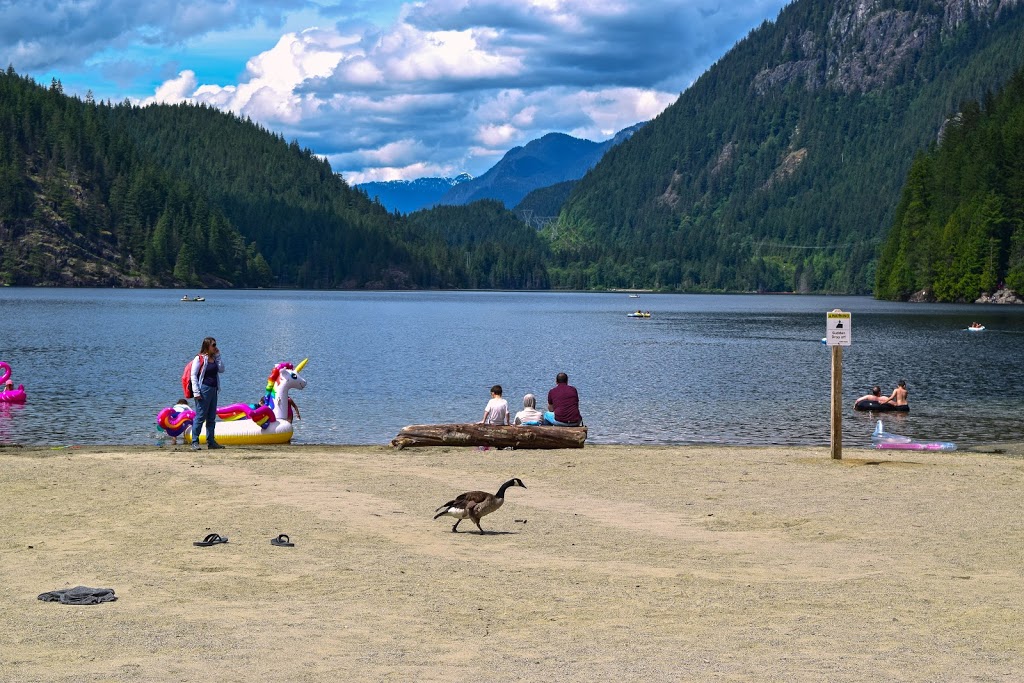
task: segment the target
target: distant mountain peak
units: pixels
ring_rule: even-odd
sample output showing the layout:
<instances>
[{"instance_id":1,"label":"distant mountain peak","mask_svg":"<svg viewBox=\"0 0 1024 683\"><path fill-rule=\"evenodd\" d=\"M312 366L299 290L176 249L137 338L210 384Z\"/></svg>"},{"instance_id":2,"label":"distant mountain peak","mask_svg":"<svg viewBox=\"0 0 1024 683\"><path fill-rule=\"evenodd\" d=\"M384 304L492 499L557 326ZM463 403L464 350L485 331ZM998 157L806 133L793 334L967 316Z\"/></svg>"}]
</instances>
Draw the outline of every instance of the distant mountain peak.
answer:
<instances>
[{"instance_id":1,"label":"distant mountain peak","mask_svg":"<svg viewBox=\"0 0 1024 683\"><path fill-rule=\"evenodd\" d=\"M406 213L439 205L462 205L483 199L496 199L509 208L516 206L525 196L534 190L581 178L600 160L606 151L629 138L647 122L641 122L620 131L611 138L602 142L595 142L559 132L550 132L521 146L514 147L505 153L500 161L478 178L464 172L453 178L431 178L363 183L355 186L390 210Z\"/></svg>"},{"instance_id":2,"label":"distant mountain peak","mask_svg":"<svg viewBox=\"0 0 1024 683\"><path fill-rule=\"evenodd\" d=\"M535 190L582 178L604 155L611 148L627 139L647 122L641 122L619 132L611 138L602 142L595 142L559 132L550 132L521 146L510 149L497 164L480 176L455 186L439 199L438 204L462 205L483 199L498 199L508 208L516 206L526 195Z\"/></svg>"},{"instance_id":3,"label":"distant mountain peak","mask_svg":"<svg viewBox=\"0 0 1024 683\"><path fill-rule=\"evenodd\" d=\"M432 206L446 193L454 187L473 180L473 176L465 172L453 177L428 177L406 180L378 181L358 184L354 187L363 191L372 199L376 199L390 211L398 211L405 214Z\"/></svg>"}]
</instances>

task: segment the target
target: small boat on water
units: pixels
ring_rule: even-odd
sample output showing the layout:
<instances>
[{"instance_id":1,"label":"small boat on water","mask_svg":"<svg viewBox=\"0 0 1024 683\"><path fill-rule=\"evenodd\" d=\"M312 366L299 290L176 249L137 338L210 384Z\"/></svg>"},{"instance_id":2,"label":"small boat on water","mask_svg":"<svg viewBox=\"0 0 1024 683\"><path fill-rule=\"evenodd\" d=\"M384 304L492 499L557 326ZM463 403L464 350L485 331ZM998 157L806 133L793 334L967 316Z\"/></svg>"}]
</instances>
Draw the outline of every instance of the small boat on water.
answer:
<instances>
[{"instance_id":1,"label":"small boat on water","mask_svg":"<svg viewBox=\"0 0 1024 683\"><path fill-rule=\"evenodd\" d=\"M629 298L640 298L640 295L638 294L629 294Z\"/></svg>"},{"instance_id":2,"label":"small boat on water","mask_svg":"<svg viewBox=\"0 0 1024 683\"><path fill-rule=\"evenodd\" d=\"M978 323L972 323L966 330L973 332L978 332L986 330L985 326Z\"/></svg>"},{"instance_id":3,"label":"small boat on water","mask_svg":"<svg viewBox=\"0 0 1024 683\"><path fill-rule=\"evenodd\" d=\"M632 313L627 314L628 317L637 318L650 318L651 316L650 311L641 311L637 311Z\"/></svg>"},{"instance_id":4,"label":"small boat on water","mask_svg":"<svg viewBox=\"0 0 1024 683\"><path fill-rule=\"evenodd\" d=\"M204 302L206 298L198 296L190 298L187 294L181 298L181 302Z\"/></svg>"}]
</instances>

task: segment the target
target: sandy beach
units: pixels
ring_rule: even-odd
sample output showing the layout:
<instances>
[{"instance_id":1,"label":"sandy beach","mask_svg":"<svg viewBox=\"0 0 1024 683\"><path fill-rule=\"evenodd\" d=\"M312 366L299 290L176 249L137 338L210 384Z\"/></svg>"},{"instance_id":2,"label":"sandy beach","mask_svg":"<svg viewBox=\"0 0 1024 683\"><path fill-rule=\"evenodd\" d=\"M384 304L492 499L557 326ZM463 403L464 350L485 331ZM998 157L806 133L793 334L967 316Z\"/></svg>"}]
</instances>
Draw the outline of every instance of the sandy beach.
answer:
<instances>
[{"instance_id":1,"label":"sandy beach","mask_svg":"<svg viewBox=\"0 0 1024 683\"><path fill-rule=\"evenodd\" d=\"M823 448L592 446L580 450L526 451L303 446L233 448L215 452L115 446L66 449L0 447L1 541L0 680L9 681L447 681L479 677L521 681L1024 681L1024 460L1012 445L1002 453L879 452L848 447L838 462ZM468 520L451 534L452 518L432 519L434 508L467 489L495 490L510 477L520 477L528 488L510 488L503 509L483 519L483 537ZM115 589L118 601L91 607L38 601L38 593L81 585ZM192 545L211 532L229 537L226 544L203 548ZM270 538L287 533L296 547L273 547Z\"/></svg>"}]
</instances>

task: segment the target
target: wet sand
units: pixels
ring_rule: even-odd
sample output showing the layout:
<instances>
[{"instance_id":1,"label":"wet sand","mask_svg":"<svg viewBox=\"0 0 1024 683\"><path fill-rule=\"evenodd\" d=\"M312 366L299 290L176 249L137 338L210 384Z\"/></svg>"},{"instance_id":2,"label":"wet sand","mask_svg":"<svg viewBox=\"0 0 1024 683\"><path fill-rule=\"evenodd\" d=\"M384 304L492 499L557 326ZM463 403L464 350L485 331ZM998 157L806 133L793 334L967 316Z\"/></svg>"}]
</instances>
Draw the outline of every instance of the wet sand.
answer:
<instances>
[{"instance_id":1,"label":"wet sand","mask_svg":"<svg viewBox=\"0 0 1024 683\"><path fill-rule=\"evenodd\" d=\"M841 461L830 460L827 448L591 446L581 450L525 451L310 446L233 448L215 452L115 446L64 450L0 447L1 520L0 679L15 681L447 681L477 677L524 681L1024 681L1024 459L1003 454L886 452L847 448ZM484 536L467 520L452 534L453 518L432 519L434 508L466 489L493 490L515 475L529 488L510 488L503 509L483 519ZM117 602L85 607L40 602L37 594L78 585L115 589ZM230 542L204 549L191 545L213 531ZM296 547L273 547L270 538L287 533ZM1021 456L1019 445L1000 449Z\"/></svg>"}]
</instances>

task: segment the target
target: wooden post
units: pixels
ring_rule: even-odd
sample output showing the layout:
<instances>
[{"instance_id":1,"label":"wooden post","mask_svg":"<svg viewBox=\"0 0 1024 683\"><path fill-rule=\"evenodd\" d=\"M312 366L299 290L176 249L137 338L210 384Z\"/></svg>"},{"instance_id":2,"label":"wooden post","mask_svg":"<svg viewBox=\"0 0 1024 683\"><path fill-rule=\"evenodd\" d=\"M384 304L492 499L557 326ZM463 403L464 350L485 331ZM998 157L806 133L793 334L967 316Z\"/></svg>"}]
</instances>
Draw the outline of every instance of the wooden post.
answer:
<instances>
[{"instance_id":1,"label":"wooden post","mask_svg":"<svg viewBox=\"0 0 1024 683\"><path fill-rule=\"evenodd\" d=\"M832 377L831 388L831 436L830 443L832 459L842 459L842 346L834 345L831 349L831 373Z\"/></svg>"}]
</instances>

